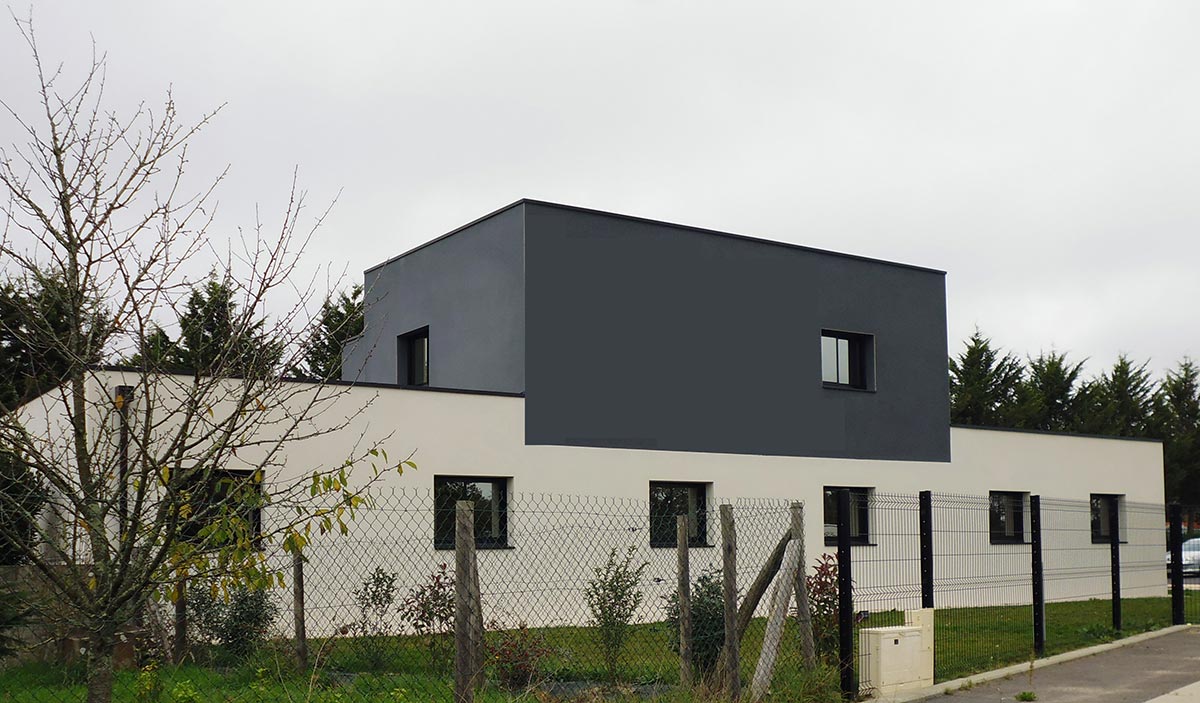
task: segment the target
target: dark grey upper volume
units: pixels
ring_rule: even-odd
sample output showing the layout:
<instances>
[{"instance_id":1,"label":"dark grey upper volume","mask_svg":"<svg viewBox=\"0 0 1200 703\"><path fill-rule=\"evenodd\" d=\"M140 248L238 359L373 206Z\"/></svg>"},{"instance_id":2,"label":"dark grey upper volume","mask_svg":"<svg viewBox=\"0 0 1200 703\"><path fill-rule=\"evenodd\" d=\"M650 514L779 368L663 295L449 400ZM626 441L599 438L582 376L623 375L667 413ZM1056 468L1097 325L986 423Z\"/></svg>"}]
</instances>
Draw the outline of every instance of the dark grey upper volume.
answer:
<instances>
[{"instance_id":1,"label":"dark grey upper volume","mask_svg":"<svg viewBox=\"0 0 1200 703\"><path fill-rule=\"evenodd\" d=\"M525 384L524 226L522 205L501 210L366 272L364 286L365 320L364 333L343 351L343 379L383 383L403 382L398 376L397 337L422 327L429 326L430 386L493 391L522 392Z\"/></svg>"},{"instance_id":2,"label":"dark grey upper volume","mask_svg":"<svg viewBox=\"0 0 1200 703\"><path fill-rule=\"evenodd\" d=\"M396 336L429 325L431 386L526 393L526 443L803 456L942 461L950 460L944 272L534 201L522 201L367 272L367 318L364 335L345 353L345 378L396 383ZM826 388L821 379L820 340L822 328L875 335L874 392Z\"/></svg>"}]
</instances>

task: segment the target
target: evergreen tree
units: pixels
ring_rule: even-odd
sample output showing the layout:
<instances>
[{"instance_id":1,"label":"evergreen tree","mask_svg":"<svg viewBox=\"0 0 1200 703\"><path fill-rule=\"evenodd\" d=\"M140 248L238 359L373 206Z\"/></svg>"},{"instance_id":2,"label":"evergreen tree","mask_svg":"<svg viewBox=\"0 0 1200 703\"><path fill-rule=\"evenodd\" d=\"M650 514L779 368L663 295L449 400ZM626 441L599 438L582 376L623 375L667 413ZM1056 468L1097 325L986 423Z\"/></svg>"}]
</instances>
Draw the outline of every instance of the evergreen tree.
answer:
<instances>
[{"instance_id":1,"label":"evergreen tree","mask_svg":"<svg viewBox=\"0 0 1200 703\"><path fill-rule=\"evenodd\" d=\"M350 291L340 293L337 298L327 297L323 303L318 320L318 326L304 351L304 365L296 374L305 378L328 380L341 379L342 351L345 343L362 332L364 324L363 291L361 286L356 285Z\"/></svg>"},{"instance_id":2,"label":"evergreen tree","mask_svg":"<svg viewBox=\"0 0 1200 703\"><path fill-rule=\"evenodd\" d=\"M1170 499L1193 505L1200 505L1200 370L1190 359L1184 358L1175 369L1169 372L1159 386L1154 403L1153 432L1164 440L1164 461L1166 473L1166 492Z\"/></svg>"},{"instance_id":3,"label":"evergreen tree","mask_svg":"<svg viewBox=\"0 0 1200 703\"><path fill-rule=\"evenodd\" d=\"M33 539L35 521L43 501L42 487L25 463L20 460L16 452L0 447L0 492L4 497L0 503L7 507L0 512L0 567L25 563L25 550L20 548L20 542L30 543ZM10 535L21 535L20 540L13 539Z\"/></svg>"},{"instance_id":4,"label":"evergreen tree","mask_svg":"<svg viewBox=\"0 0 1200 703\"><path fill-rule=\"evenodd\" d=\"M155 368L167 367L180 362L181 353L177 343L171 339L170 335L158 325L154 325L141 341L142 348L133 355L121 361L121 365L134 367L149 366Z\"/></svg>"},{"instance_id":5,"label":"evergreen tree","mask_svg":"<svg viewBox=\"0 0 1200 703\"><path fill-rule=\"evenodd\" d=\"M14 408L60 384L65 377L71 361L61 348L60 340L73 324L72 315L82 314L80 326L89 337L81 346L87 349L87 363L101 362L102 345L92 340L102 337L108 328L103 307L99 302L91 299L82 300L76 309L72 309L71 295L60 279L39 274L31 280L11 280L0 283L0 414Z\"/></svg>"},{"instance_id":6,"label":"evergreen tree","mask_svg":"<svg viewBox=\"0 0 1200 703\"><path fill-rule=\"evenodd\" d=\"M1078 421L1078 409L1077 396L1083 362L1069 363L1066 355L1051 351L1029 359L1027 372L1018 387L1018 398L1017 425L1022 428L1055 431L1069 431L1076 428Z\"/></svg>"},{"instance_id":7,"label":"evergreen tree","mask_svg":"<svg viewBox=\"0 0 1200 703\"><path fill-rule=\"evenodd\" d=\"M283 350L267 342L263 332L264 322L260 320L248 324L247 329L237 329L238 320L245 319L239 314L232 280L211 275L205 281L193 286L180 319L180 337L175 347L176 365L202 375L209 375L216 368L231 368L246 376L269 375L278 363Z\"/></svg>"},{"instance_id":8,"label":"evergreen tree","mask_svg":"<svg viewBox=\"0 0 1200 703\"><path fill-rule=\"evenodd\" d=\"M1153 407L1154 387L1146 363L1137 366L1123 353L1110 370L1086 386L1086 392L1082 393L1081 416L1078 429L1093 434L1140 437L1148 435L1151 429L1151 415Z\"/></svg>"},{"instance_id":9,"label":"evergreen tree","mask_svg":"<svg viewBox=\"0 0 1200 703\"><path fill-rule=\"evenodd\" d=\"M1017 412L1017 392L1025 373L1021 361L1011 354L1002 354L991 346L991 339L985 338L977 328L966 344L966 348L958 357L949 359L951 422L956 424L1006 427L1015 424Z\"/></svg>"}]
</instances>

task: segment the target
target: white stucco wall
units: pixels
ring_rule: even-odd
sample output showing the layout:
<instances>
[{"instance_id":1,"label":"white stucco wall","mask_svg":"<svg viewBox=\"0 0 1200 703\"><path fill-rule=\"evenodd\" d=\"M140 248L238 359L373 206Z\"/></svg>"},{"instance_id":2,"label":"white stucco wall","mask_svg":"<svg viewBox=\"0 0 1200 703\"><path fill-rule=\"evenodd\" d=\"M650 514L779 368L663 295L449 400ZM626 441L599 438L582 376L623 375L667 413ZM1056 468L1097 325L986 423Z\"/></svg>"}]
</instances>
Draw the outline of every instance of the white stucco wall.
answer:
<instances>
[{"instance_id":1,"label":"white stucco wall","mask_svg":"<svg viewBox=\"0 0 1200 703\"><path fill-rule=\"evenodd\" d=\"M874 546L854 547L860 608L915 607L919 602L915 493L922 490L976 497L935 506L938 606L1028 602L1028 545L989 545L986 497L989 490L1018 491L1080 502L1083 513L1059 511L1046 516L1046 530L1055 530L1056 548L1046 552L1050 600L1106 596L1108 546L1091 544L1086 502L1091 493L1122 493L1129 505L1163 503L1162 451L1159 443L960 428L951 429L953 459L950 463L894 462L525 445L523 398L378 388L350 388L326 411L330 417L347 417L366 404L371 406L340 432L287 446L274 478L278 481L309 475L314 468L339 465L355 447L379 440L394 460L412 453L419 469L386 477L380 504L396 505L402 498L386 498L390 489L431 492L435 474L509 477L514 505L546 505L522 494L605 497L633 501L612 511L624 512L631 536L647 522L641 514L651 480L711 482L711 496L747 499L802 500L808 505L807 546L810 563L824 547L821 489L827 485L872 487L880 498L871 515ZM408 513L379 511L363 516L350 538L326 538L311 549L307 595L317 632L351 617L352 591L374 565L400 572L403 592L440 562L453 563L453 552L432 549L432 517L418 501ZM533 598L548 600L553 582L568 591L585 581L599 554L587 540L596 538L596 521L565 522L555 533L531 529L538 521L514 516L510 531L511 549L480 554L482 590L491 594L494 614L515 621ZM1131 509L1129 529L1136 534L1123 584L1125 596L1166 595L1162 513ZM643 541L638 551L666 583L649 583L643 617L655 620L673 578L674 550L649 548ZM758 512L762 535L780 533L787 523L786 509ZM572 606L544 612L540 619L565 622L578 619L581 599L575 592ZM749 562L774 546L774 536L762 547L745 546L748 561L743 587L754 577ZM720 556L717 549L693 550L694 571ZM709 532L714 543L718 534L715 506L710 505ZM421 528L398 534L399 526L415 523Z\"/></svg>"}]
</instances>

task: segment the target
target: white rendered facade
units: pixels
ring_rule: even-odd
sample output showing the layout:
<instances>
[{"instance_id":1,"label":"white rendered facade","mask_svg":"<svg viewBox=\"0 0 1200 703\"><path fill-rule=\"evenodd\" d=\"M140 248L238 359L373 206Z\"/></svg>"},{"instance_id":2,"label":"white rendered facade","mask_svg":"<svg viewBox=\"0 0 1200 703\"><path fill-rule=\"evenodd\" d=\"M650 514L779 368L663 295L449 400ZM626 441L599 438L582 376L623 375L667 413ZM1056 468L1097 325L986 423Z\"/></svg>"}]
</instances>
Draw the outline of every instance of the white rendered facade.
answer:
<instances>
[{"instance_id":1,"label":"white rendered facade","mask_svg":"<svg viewBox=\"0 0 1200 703\"><path fill-rule=\"evenodd\" d=\"M1163 503L1162 445L1151 442L952 427L951 462L903 462L525 445L522 397L394 388L343 386L323 417L341 419L367 408L337 433L287 444L276 465L267 469L267 484L311 476L312 470L341 464L349 454L375 441L394 459L412 454L418 469L388 474L375 488L385 499L391 491L433 492L435 475L506 478L509 495L518 504L522 495L594 496L646 503L650 480L710 483L709 498L805 502L808 563L827 550L821 514L824 486L867 486L880 494L914 495L923 490L974 497L976 510L936 524L935 568L939 607L1029 603L1029 546L979 543L978 533L986 529L988 491L1013 491L1042 496L1044 501L1063 499L1086 502L1091 494L1120 494L1127 505ZM432 510L426 517L406 515L406 535L367 515L348 538L325 536L310 546L307 601L315 614L309 630L317 633L343 620L349 592L375 565L400 573L402 589L418 583L440 562L453 563L453 552L433 548ZM1043 523L1071 541L1046 552L1048 601L1102 597L1108 587L1108 544L1093 544L1084 513L1060 513L1043 505ZM870 545L854 546L856 591L875 609L919 607L916 531L881 529ZM574 540L589 538L584 528L554 541L524 536L518 519L509 529L509 549L481 551L480 566L484 592L504 590L497 579L512 579L515 561L534 583L542 571L560 578L569 571L575 583L585 580L594 564L579 562ZM1131 509L1122 518L1122 528L1136 531L1139 538L1125 549L1122 589L1124 597L1164 596L1167 592L1166 573L1160 566L1166 540L1160 511ZM650 547L644 533L630 535L642 555L665 571L646 591L651 597L670 593L675 550ZM98 372L92 392L138 382L135 373ZM695 571L720 560L718 548L695 548L691 559ZM521 597L498 595L490 603L497 612L520 614ZM661 619L661 601L648 596L641 616L647 620ZM716 542L715 505L710 505L709 542ZM786 514L780 513L770 533L786 529ZM960 573L963 553L973 553L969 569ZM27 416L44 411L34 403L24 409ZM1060 566L1054 560L1069 554L1073 564ZM962 588L963 580L978 579L972 588ZM268 505L263 518L269 526L272 519ZM883 514L871 519L885 525Z\"/></svg>"}]
</instances>

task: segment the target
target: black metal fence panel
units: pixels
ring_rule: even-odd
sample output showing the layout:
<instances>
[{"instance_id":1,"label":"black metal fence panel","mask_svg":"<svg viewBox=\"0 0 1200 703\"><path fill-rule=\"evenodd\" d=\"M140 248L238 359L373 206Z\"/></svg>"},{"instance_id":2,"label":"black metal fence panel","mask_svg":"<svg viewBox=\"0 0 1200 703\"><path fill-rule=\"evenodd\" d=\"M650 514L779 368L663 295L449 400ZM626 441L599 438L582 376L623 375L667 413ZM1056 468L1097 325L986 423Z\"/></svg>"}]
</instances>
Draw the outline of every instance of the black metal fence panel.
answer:
<instances>
[{"instance_id":1,"label":"black metal fence panel","mask_svg":"<svg viewBox=\"0 0 1200 703\"><path fill-rule=\"evenodd\" d=\"M870 524L869 537L858 533L849 559L854 576L855 637L858 644L856 686L843 688L851 694L870 684L871 654L863 644L866 630L899 626L913 620L912 610L934 606L934 679L940 682L1171 625L1172 603L1167 574L1167 517L1164 505L1127 502L1117 495L1093 495L1087 500L1067 500L999 490L985 495L871 493L866 512L838 515L838 520ZM1195 622L1199 591L1182 594L1184 612ZM1184 588L1194 587L1192 579L1185 579Z\"/></svg>"}]
</instances>

